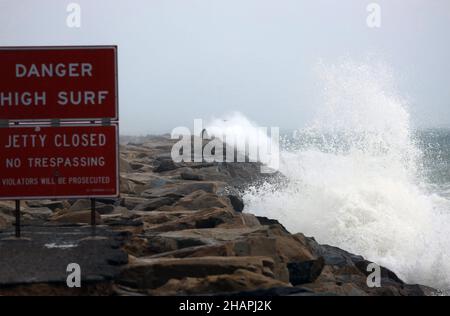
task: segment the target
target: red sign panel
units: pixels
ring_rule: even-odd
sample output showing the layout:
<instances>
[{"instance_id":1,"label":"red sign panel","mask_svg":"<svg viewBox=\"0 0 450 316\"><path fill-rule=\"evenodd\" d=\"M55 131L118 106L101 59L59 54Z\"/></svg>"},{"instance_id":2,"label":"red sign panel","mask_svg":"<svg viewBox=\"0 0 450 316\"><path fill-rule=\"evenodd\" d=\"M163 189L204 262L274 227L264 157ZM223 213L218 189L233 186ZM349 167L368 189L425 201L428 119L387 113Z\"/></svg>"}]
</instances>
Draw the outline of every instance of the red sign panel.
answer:
<instances>
[{"instance_id":1,"label":"red sign panel","mask_svg":"<svg viewBox=\"0 0 450 316\"><path fill-rule=\"evenodd\" d=\"M68 197L113 197L118 196L118 180L117 141L118 129L116 125L106 126L78 126L50 127L19 127L0 128L0 199L22 199Z\"/></svg>"},{"instance_id":2,"label":"red sign panel","mask_svg":"<svg viewBox=\"0 0 450 316\"><path fill-rule=\"evenodd\" d=\"M117 50L115 46L96 46L94 47L38 47L0 48L0 120L34 120L57 119L86 119L107 118L118 120L117 105Z\"/></svg>"}]
</instances>

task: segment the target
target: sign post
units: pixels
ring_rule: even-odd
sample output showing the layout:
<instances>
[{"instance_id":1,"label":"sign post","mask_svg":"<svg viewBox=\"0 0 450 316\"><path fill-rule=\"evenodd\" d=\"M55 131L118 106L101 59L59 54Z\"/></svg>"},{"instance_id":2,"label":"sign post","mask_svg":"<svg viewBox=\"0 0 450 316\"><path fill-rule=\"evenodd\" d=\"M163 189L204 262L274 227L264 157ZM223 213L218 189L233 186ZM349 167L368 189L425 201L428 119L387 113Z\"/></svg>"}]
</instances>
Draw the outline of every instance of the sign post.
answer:
<instances>
[{"instance_id":1,"label":"sign post","mask_svg":"<svg viewBox=\"0 0 450 316\"><path fill-rule=\"evenodd\" d=\"M118 169L118 93L117 46L69 46L67 47L10 47L0 48L0 126L0 199L16 200L16 237L20 239L20 199L72 198L91 198L91 224L95 234L95 197L115 197L119 196Z\"/></svg>"}]
</instances>

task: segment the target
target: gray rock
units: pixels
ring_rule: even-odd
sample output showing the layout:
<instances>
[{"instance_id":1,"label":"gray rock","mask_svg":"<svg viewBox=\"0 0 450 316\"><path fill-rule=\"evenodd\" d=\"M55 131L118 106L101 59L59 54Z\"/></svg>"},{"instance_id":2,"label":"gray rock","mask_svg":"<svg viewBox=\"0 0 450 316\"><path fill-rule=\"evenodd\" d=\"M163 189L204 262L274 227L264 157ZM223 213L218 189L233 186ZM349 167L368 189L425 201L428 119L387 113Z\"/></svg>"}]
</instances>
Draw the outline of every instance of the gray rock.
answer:
<instances>
[{"instance_id":1,"label":"gray rock","mask_svg":"<svg viewBox=\"0 0 450 316\"><path fill-rule=\"evenodd\" d=\"M155 172L159 172L157 173L174 170L180 167L175 163L173 161L170 157L158 157L157 159L156 157L155 163L158 165L152 170Z\"/></svg>"},{"instance_id":2,"label":"gray rock","mask_svg":"<svg viewBox=\"0 0 450 316\"><path fill-rule=\"evenodd\" d=\"M287 233L289 233L289 231L278 221L274 219L272 219L265 217L261 216L257 216L257 218L261 225L268 225L266 226L276 225L280 227Z\"/></svg>"},{"instance_id":3,"label":"gray rock","mask_svg":"<svg viewBox=\"0 0 450 316\"><path fill-rule=\"evenodd\" d=\"M99 204L101 205L96 205L96 210L99 214L103 215L106 214L110 214L114 212L115 211L115 207L114 205L106 204Z\"/></svg>"},{"instance_id":4,"label":"gray rock","mask_svg":"<svg viewBox=\"0 0 450 316\"><path fill-rule=\"evenodd\" d=\"M289 280L292 285L296 286L301 284L314 282L321 273L324 266L324 261L323 257L319 257L318 259L299 262L289 262L287 266L289 273Z\"/></svg>"},{"instance_id":5,"label":"gray rock","mask_svg":"<svg viewBox=\"0 0 450 316\"><path fill-rule=\"evenodd\" d=\"M243 200L240 196L232 195L227 195L233 207L236 212L242 212L244 209L244 204Z\"/></svg>"},{"instance_id":6,"label":"gray rock","mask_svg":"<svg viewBox=\"0 0 450 316\"><path fill-rule=\"evenodd\" d=\"M78 199L80 200L76 200L74 204L70 207L70 211L76 211L87 210L91 208L91 201L87 199ZM98 205L98 203L95 204Z\"/></svg>"},{"instance_id":7,"label":"gray rock","mask_svg":"<svg viewBox=\"0 0 450 316\"><path fill-rule=\"evenodd\" d=\"M202 190L209 193L215 193L218 187L218 183L214 182L196 182L192 181L192 182L181 183L177 184L170 184L162 186L157 188L144 191L141 195L148 198L154 198L164 196L175 196L182 197L190 194L198 190Z\"/></svg>"},{"instance_id":8,"label":"gray rock","mask_svg":"<svg viewBox=\"0 0 450 316\"><path fill-rule=\"evenodd\" d=\"M21 211L23 214L27 214L34 218L41 219L48 219L53 213L53 211L47 207L41 207L37 208L30 208L24 209Z\"/></svg>"},{"instance_id":9,"label":"gray rock","mask_svg":"<svg viewBox=\"0 0 450 316\"><path fill-rule=\"evenodd\" d=\"M143 203L137 205L134 209L134 210L141 211L152 211L162 206L167 205L171 205L176 202L179 199L173 196L164 196L162 197L154 198L150 199Z\"/></svg>"},{"instance_id":10,"label":"gray rock","mask_svg":"<svg viewBox=\"0 0 450 316\"><path fill-rule=\"evenodd\" d=\"M134 209L137 205L142 204L148 201L148 199L146 198L130 196L125 196L127 197L123 197L120 202L120 206L122 206L130 210Z\"/></svg>"},{"instance_id":11,"label":"gray rock","mask_svg":"<svg viewBox=\"0 0 450 316\"><path fill-rule=\"evenodd\" d=\"M32 208L35 207L46 207L54 211L57 209L63 209L68 205L67 202L68 201L60 201L42 200L29 200L31 201L27 201L27 205Z\"/></svg>"},{"instance_id":12,"label":"gray rock","mask_svg":"<svg viewBox=\"0 0 450 316\"><path fill-rule=\"evenodd\" d=\"M182 171L180 174L180 177L184 180L202 181L205 179L204 176L195 172L191 169L187 169L189 170Z\"/></svg>"},{"instance_id":13,"label":"gray rock","mask_svg":"<svg viewBox=\"0 0 450 316\"><path fill-rule=\"evenodd\" d=\"M239 192L233 187L229 185L223 185L218 187L217 193L219 196L223 196L227 197L230 201L231 204L236 212L242 212L244 209L244 203L242 198Z\"/></svg>"}]
</instances>

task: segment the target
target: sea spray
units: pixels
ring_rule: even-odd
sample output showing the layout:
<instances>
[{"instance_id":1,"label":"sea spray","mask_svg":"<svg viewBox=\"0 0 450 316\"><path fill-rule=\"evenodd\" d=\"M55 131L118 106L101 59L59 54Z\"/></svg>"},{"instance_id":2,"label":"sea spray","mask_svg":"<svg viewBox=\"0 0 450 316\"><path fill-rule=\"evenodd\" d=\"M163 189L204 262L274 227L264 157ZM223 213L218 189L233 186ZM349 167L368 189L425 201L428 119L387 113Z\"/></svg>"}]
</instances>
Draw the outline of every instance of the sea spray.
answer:
<instances>
[{"instance_id":1,"label":"sea spray","mask_svg":"<svg viewBox=\"0 0 450 316\"><path fill-rule=\"evenodd\" d=\"M345 61L339 64L319 67L319 76L323 83L323 102L314 121L289 139L287 148L282 152L280 171L289 179L288 184L282 187L269 183L249 188L244 196L247 210L256 214L278 219L292 232L301 232L315 237L319 242L334 245L363 256L394 271L406 282L424 284L443 289L450 289L450 202L432 189L423 176L423 154L417 145L411 126L407 102L398 95L392 72L384 65ZM248 129L253 126L246 123Z\"/></svg>"}]
</instances>

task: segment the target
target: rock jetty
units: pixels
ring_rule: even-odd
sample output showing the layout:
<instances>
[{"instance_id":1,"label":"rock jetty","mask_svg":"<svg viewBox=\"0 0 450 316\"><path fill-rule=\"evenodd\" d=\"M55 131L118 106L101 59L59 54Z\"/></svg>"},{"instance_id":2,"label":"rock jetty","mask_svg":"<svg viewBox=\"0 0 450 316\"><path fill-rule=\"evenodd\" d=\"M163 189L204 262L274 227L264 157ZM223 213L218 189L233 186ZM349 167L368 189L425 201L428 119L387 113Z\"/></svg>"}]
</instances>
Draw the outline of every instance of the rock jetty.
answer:
<instances>
[{"instance_id":1,"label":"rock jetty","mask_svg":"<svg viewBox=\"0 0 450 316\"><path fill-rule=\"evenodd\" d=\"M23 239L14 239L14 202L0 201L0 295L237 295L402 295L432 295L436 291L426 286L405 283L389 270L381 267L381 287L368 287L367 282L369 262L362 257L329 245L321 245L312 237L287 231L277 220L253 215L246 207L239 193L246 185L282 175L262 176L257 163L174 163L170 157L171 148L175 141L164 135L138 138L123 138L120 150L120 199L97 199L96 211L97 228L94 232L90 225L90 200L43 200L22 202ZM66 284L67 273L66 266L73 261L81 266L82 288L68 288Z\"/></svg>"}]
</instances>

